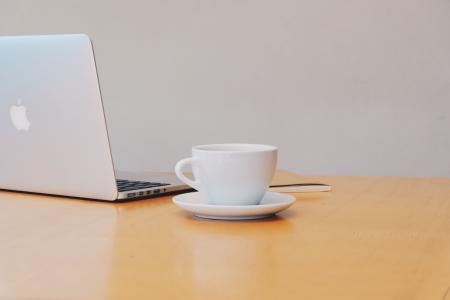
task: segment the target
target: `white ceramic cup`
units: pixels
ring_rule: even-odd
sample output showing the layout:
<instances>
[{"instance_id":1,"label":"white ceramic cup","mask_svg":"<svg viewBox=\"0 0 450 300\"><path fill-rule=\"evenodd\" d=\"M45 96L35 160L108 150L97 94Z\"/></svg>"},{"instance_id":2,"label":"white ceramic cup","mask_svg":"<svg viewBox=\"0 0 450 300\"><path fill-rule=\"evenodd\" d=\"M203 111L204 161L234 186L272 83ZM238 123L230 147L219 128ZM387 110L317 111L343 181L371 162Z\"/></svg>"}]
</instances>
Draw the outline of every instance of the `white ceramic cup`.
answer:
<instances>
[{"instance_id":1,"label":"white ceramic cup","mask_svg":"<svg viewBox=\"0 0 450 300\"><path fill-rule=\"evenodd\" d=\"M206 145L196 146L192 148L192 157L184 159L178 162L175 167L175 171L180 180L197 190L204 195L210 204L223 205L254 205L258 204L266 192L275 171L277 159L277 148L273 146L252 144L212 144ZM192 165L194 180L187 178L183 173L183 168L188 165Z\"/></svg>"}]
</instances>

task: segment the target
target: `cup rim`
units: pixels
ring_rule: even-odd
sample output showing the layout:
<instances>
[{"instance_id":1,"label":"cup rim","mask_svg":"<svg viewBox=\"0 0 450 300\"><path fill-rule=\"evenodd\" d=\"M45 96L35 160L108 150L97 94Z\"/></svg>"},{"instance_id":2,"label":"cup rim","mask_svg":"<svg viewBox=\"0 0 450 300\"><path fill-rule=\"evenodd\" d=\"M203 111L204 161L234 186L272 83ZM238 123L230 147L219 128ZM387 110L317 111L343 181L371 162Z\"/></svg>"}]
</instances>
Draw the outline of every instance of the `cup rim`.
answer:
<instances>
[{"instance_id":1,"label":"cup rim","mask_svg":"<svg viewBox=\"0 0 450 300\"><path fill-rule=\"evenodd\" d=\"M262 152L269 152L279 150L276 146L261 144L239 143L223 143L219 144L207 144L199 145L192 147L192 151L202 152L215 153L239 153ZM241 147L244 149L232 149L234 147ZM227 147L231 149L213 149L214 148L227 148ZM250 148L246 150L245 148Z\"/></svg>"}]
</instances>

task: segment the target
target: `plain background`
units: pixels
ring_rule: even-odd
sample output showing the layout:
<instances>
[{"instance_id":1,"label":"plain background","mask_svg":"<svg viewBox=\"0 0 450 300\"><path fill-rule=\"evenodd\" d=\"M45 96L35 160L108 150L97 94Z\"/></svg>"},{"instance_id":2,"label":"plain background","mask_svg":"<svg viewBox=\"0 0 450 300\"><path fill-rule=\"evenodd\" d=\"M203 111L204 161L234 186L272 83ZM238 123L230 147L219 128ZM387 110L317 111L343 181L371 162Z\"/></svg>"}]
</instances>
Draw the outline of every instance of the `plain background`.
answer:
<instances>
[{"instance_id":1,"label":"plain background","mask_svg":"<svg viewBox=\"0 0 450 300\"><path fill-rule=\"evenodd\" d=\"M279 146L279 167L305 174L441 176L450 176L450 0L388 0L228 1L39 1L0 1L0 35L70 33L88 33L93 40L116 165L119 169L132 171L171 170L176 161L190 155L190 146L198 144L229 142L243 142L273 144Z\"/></svg>"}]
</instances>

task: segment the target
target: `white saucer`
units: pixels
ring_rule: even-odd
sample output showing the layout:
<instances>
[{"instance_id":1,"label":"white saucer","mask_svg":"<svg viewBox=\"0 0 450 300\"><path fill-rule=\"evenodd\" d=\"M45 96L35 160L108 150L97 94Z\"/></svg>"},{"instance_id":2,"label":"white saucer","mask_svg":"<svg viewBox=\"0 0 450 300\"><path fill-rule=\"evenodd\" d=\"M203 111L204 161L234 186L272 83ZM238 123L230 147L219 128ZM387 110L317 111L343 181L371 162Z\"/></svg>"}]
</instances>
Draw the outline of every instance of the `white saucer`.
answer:
<instances>
[{"instance_id":1,"label":"white saucer","mask_svg":"<svg viewBox=\"0 0 450 300\"><path fill-rule=\"evenodd\" d=\"M191 192L174 196L172 200L178 206L193 213L198 217L211 219L234 220L239 220L258 219L268 217L288 208L290 206L297 200L291 195L272 192L267 192L259 204L255 205L229 206L208 204L206 199L198 192Z\"/></svg>"}]
</instances>

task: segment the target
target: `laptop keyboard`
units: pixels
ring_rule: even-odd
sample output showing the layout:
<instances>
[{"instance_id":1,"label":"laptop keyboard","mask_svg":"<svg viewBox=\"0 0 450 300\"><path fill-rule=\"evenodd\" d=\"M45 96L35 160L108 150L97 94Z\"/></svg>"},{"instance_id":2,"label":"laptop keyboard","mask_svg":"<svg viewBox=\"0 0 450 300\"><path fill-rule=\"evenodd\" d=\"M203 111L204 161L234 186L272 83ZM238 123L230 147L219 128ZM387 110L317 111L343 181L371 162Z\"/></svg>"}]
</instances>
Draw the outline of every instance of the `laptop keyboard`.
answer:
<instances>
[{"instance_id":1,"label":"laptop keyboard","mask_svg":"<svg viewBox=\"0 0 450 300\"><path fill-rule=\"evenodd\" d=\"M158 187L170 185L167 183L158 183L154 182L138 181L131 180L117 179L116 181L118 189L119 192L123 192L128 191L143 189Z\"/></svg>"}]
</instances>

